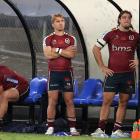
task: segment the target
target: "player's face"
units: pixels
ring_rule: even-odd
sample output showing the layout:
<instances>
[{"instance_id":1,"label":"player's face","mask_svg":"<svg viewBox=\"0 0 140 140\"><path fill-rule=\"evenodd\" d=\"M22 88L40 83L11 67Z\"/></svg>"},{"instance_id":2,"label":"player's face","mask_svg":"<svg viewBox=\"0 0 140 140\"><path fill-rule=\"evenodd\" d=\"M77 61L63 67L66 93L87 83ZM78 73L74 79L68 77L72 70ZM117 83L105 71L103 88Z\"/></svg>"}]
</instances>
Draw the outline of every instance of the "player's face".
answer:
<instances>
[{"instance_id":1,"label":"player's face","mask_svg":"<svg viewBox=\"0 0 140 140\"><path fill-rule=\"evenodd\" d=\"M120 26L121 26L126 29L130 29L129 28L131 25L131 18L129 14L125 13L124 13L119 20L120 24Z\"/></svg>"},{"instance_id":2,"label":"player's face","mask_svg":"<svg viewBox=\"0 0 140 140\"><path fill-rule=\"evenodd\" d=\"M53 24L52 25L55 30L59 31L63 31L65 27L65 20L64 19L60 17L56 17L56 18Z\"/></svg>"}]
</instances>

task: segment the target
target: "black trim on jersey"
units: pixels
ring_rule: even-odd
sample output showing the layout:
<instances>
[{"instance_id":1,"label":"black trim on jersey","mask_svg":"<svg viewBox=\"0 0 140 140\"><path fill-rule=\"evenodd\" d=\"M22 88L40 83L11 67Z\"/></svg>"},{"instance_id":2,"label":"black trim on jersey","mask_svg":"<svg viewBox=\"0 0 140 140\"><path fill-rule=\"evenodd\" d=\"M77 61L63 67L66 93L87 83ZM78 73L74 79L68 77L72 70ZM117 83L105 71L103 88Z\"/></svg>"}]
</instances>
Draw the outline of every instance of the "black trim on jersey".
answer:
<instances>
[{"instance_id":1,"label":"black trim on jersey","mask_svg":"<svg viewBox=\"0 0 140 140\"><path fill-rule=\"evenodd\" d=\"M99 42L98 38L97 41L103 48L105 46L100 42Z\"/></svg>"}]
</instances>

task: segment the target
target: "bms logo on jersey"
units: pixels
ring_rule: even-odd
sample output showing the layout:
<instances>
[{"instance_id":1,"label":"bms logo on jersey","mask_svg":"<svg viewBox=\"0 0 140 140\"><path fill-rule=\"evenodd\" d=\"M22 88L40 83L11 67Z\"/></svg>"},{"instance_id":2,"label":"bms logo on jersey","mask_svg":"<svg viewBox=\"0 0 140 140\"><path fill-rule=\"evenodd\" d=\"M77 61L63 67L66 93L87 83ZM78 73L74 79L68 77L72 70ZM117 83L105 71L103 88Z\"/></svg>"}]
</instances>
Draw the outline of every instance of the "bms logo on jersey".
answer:
<instances>
[{"instance_id":1,"label":"bms logo on jersey","mask_svg":"<svg viewBox=\"0 0 140 140\"><path fill-rule=\"evenodd\" d=\"M132 51L131 47L127 47L119 46L112 45L112 51L116 51L125 52L131 52Z\"/></svg>"}]
</instances>

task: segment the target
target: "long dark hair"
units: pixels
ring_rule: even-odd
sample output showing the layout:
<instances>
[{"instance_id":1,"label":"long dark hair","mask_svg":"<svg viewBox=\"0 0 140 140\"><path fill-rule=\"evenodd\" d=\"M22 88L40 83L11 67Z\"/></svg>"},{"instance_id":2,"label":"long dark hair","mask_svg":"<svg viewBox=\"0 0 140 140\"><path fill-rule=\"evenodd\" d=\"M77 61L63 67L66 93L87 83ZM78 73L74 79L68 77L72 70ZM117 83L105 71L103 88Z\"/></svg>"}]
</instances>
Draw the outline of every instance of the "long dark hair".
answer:
<instances>
[{"instance_id":1,"label":"long dark hair","mask_svg":"<svg viewBox=\"0 0 140 140\"><path fill-rule=\"evenodd\" d=\"M130 15L130 18L132 18L132 13L130 11L125 10L121 11L118 17L118 24L117 28L120 24L119 20L120 20L123 14L125 14L125 13ZM133 27L131 23L130 28L131 29L133 30Z\"/></svg>"}]
</instances>

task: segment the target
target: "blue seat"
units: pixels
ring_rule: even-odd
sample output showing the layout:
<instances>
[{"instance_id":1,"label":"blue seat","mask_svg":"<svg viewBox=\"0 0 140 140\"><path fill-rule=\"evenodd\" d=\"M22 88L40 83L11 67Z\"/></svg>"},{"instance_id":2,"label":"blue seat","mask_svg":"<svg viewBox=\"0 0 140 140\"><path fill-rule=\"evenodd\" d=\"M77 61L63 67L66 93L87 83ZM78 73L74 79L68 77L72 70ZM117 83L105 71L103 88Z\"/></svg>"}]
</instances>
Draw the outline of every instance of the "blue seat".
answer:
<instances>
[{"instance_id":1,"label":"blue seat","mask_svg":"<svg viewBox=\"0 0 140 140\"><path fill-rule=\"evenodd\" d=\"M47 79L43 77L35 77L35 78L31 80L30 85L30 89L29 94L27 98L25 98L24 102L27 103L34 103L38 101L47 90Z\"/></svg>"},{"instance_id":2,"label":"blue seat","mask_svg":"<svg viewBox=\"0 0 140 140\"><path fill-rule=\"evenodd\" d=\"M79 93L78 80L75 79L74 82L74 97L78 97Z\"/></svg>"},{"instance_id":3,"label":"blue seat","mask_svg":"<svg viewBox=\"0 0 140 140\"><path fill-rule=\"evenodd\" d=\"M103 101L103 89L102 85L103 85L101 80L98 79L96 80L97 82L95 93L94 91L90 99L89 100L89 105L101 106Z\"/></svg>"},{"instance_id":4,"label":"blue seat","mask_svg":"<svg viewBox=\"0 0 140 140\"><path fill-rule=\"evenodd\" d=\"M96 79L97 85L96 83L96 88L95 92L92 92L92 94L91 98L88 99L88 104L90 105L97 106L101 106L103 101L103 83L100 79ZM112 106L113 106L117 105L117 101L114 101L114 99L111 105Z\"/></svg>"},{"instance_id":5,"label":"blue seat","mask_svg":"<svg viewBox=\"0 0 140 140\"><path fill-rule=\"evenodd\" d=\"M97 80L95 79L88 79L84 81L83 86L83 87L80 94L74 98L74 104L77 105L84 105L89 104L89 100L92 96L95 91L96 93Z\"/></svg>"},{"instance_id":6,"label":"blue seat","mask_svg":"<svg viewBox=\"0 0 140 140\"><path fill-rule=\"evenodd\" d=\"M131 99L129 101L127 106L129 107L127 108L131 107L135 107L139 105L139 100L138 102L139 95L138 86L136 89L136 93L132 95Z\"/></svg>"}]
</instances>

